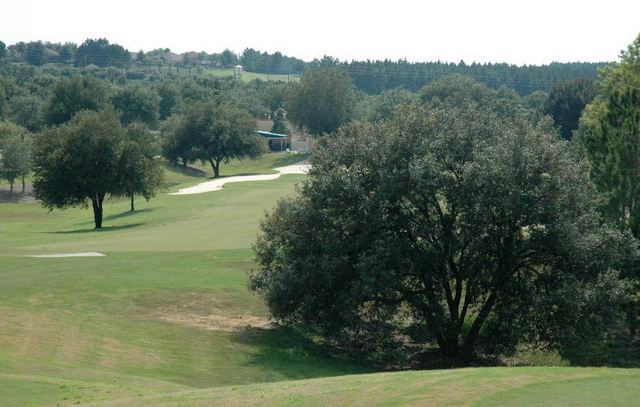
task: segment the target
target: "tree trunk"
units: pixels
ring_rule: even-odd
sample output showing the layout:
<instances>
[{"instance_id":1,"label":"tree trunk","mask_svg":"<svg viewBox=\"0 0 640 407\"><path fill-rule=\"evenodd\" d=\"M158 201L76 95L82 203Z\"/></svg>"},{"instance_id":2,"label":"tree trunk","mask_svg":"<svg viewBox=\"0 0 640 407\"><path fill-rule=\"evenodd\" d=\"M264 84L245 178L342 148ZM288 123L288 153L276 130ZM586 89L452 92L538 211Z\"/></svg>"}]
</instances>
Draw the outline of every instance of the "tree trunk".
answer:
<instances>
[{"instance_id":1,"label":"tree trunk","mask_svg":"<svg viewBox=\"0 0 640 407\"><path fill-rule=\"evenodd\" d=\"M456 336L452 335L444 336L439 336L437 340L439 349L443 356L452 357L458 357L460 353L460 347L457 335Z\"/></svg>"},{"instance_id":2,"label":"tree trunk","mask_svg":"<svg viewBox=\"0 0 640 407\"><path fill-rule=\"evenodd\" d=\"M102 228L103 212L103 202L104 196L98 193L95 197L91 198L92 202L92 206L94 214L95 229L99 229Z\"/></svg>"},{"instance_id":3,"label":"tree trunk","mask_svg":"<svg viewBox=\"0 0 640 407\"><path fill-rule=\"evenodd\" d=\"M10 197L13 197L14 182L12 181L10 181Z\"/></svg>"},{"instance_id":4,"label":"tree trunk","mask_svg":"<svg viewBox=\"0 0 640 407\"><path fill-rule=\"evenodd\" d=\"M477 339L478 339L481 327L486 320L494 305L495 301L495 292L491 292L485 303L483 305L473 323L464 341L462 348L462 356L466 358L471 358L474 352Z\"/></svg>"},{"instance_id":5,"label":"tree trunk","mask_svg":"<svg viewBox=\"0 0 640 407\"><path fill-rule=\"evenodd\" d=\"M23 174L22 179L22 193L24 194L26 189L25 186L25 177Z\"/></svg>"},{"instance_id":6,"label":"tree trunk","mask_svg":"<svg viewBox=\"0 0 640 407\"><path fill-rule=\"evenodd\" d=\"M217 160L211 159L209 160L213 170L214 176L214 178L218 178L220 175L220 164L221 160Z\"/></svg>"},{"instance_id":7,"label":"tree trunk","mask_svg":"<svg viewBox=\"0 0 640 407\"><path fill-rule=\"evenodd\" d=\"M130 211L133 212L135 210L134 205L134 193L131 193L130 196L130 202L131 206Z\"/></svg>"}]
</instances>

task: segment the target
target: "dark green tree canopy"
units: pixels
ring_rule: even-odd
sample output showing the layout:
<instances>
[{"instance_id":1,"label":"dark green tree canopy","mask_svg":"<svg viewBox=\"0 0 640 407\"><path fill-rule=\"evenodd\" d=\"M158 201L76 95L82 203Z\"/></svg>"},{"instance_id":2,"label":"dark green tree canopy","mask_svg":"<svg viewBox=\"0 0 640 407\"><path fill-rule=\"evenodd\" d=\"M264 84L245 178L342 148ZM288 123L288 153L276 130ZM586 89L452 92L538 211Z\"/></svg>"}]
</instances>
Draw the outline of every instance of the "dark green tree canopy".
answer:
<instances>
[{"instance_id":1,"label":"dark green tree canopy","mask_svg":"<svg viewBox=\"0 0 640 407\"><path fill-rule=\"evenodd\" d=\"M76 52L75 61L75 66L85 66L93 64L99 67L106 67L110 66L121 67L126 67L130 65L131 61L131 57L129 51L117 44L110 44L106 38L96 39L86 39L78 48Z\"/></svg>"},{"instance_id":2,"label":"dark green tree canopy","mask_svg":"<svg viewBox=\"0 0 640 407\"><path fill-rule=\"evenodd\" d=\"M120 158L118 171L120 179L118 191L113 195L128 196L131 201L131 211L134 211L134 198L136 194L143 196L147 201L156 195L157 191L165 187L165 179L163 162L158 156L159 152L158 143L150 132L142 123L136 122L128 126L126 130L126 138Z\"/></svg>"},{"instance_id":3,"label":"dark green tree canopy","mask_svg":"<svg viewBox=\"0 0 640 407\"><path fill-rule=\"evenodd\" d=\"M398 108L409 105L416 105L419 99L415 93L410 92L403 88L395 88L381 93L381 94L374 97L372 105L368 115L367 119L372 122L380 121L390 119Z\"/></svg>"},{"instance_id":4,"label":"dark green tree canopy","mask_svg":"<svg viewBox=\"0 0 640 407\"><path fill-rule=\"evenodd\" d=\"M140 122L154 128L157 124L160 99L157 93L151 89L136 85L131 86L127 86L116 91L112 98L112 103L115 109L119 113L122 125L128 125L134 122Z\"/></svg>"},{"instance_id":5,"label":"dark green tree canopy","mask_svg":"<svg viewBox=\"0 0 640 407\"><path fill-rule=\"evenodd\" d=\"M361 338L361 346L403 334L420 343L435 342L445 355L471 355L481 343L510 347L528 338L556 345L566 333L586 328L595 336L597 322L612 317L613 294L593 294L601 280L617 284L609 269L627 267L636 250L633 239L599 225L596 190L589 179L587 163L575 161L565 143L522 120L505 119L470 107L440 111L412 109L399 113L393 121L374 125L353 125L341 131L339 137L323 140L314 152L309 179L301 186L299 197L282 199L261 225L261 233L255 245L258 269L251 277L251 287L264 297L274 317L284 322L304 322L327 335ZM592 311L591 298L602 298L602 313Z\"/></svg>"},{"instance_id":6,"label":"dark green tree canopy","mask_svg":"<svg viewBox=\"0 0 640 407\"><path fill-rule=\"evenodd\" d=\"M53 87L52 91L45 109L45 118L48 123L54 125L60 124L69 120L78 112L82 110L91 110L96 111L102 109L107 106L107 87L101 80L89 77L78 77L69 79L63 78L57 81Z\"/></svg>"},{"instance_id":7,"label":"dark green tree canopy","mask_svg":"<svg viewBox=\"0 0 640 407\"><path fill-rule=\"evenodd\" d=\"M544 113L550 115L560 130L561 137L567 140L571 140L573 131L577 129L580 116L586 105L594 99L597 93L597 88L595 82L589 79L579 79L558 85L552 88L544 105Z\"/></svg>"},{"instance_id":8,"label":"dark green tree canopy","mask_svg":"<svg viewBox=\"0 0 640 407\"><path fill-rule=\"evenodd\" d=\"M36 96L17 96L11 99L11 104L13 116L16 123L32 132L36 132L40 130L44 127L43 107L43 103L42 99Z\"/></svg>"},{"instance_id":9,"label":"dark green tree canopy","mask_svg":"<svg viewBox=\"0 0 640 407\"><path fill-rule=\"evenodd\" d=\"M270 132L281 134L288 134L289 130L286 121L286 112L283 108L278 108L273 115L273 125Z\"/></svg>"},{"instance_id":10,"label":"dark green tree canopy","mask_svg":"<svg viewBox=\"0 0 640 407\"><path fill-rule=\"evenodd\" d=\"M26 62L31 65L37 66L41 66L46 62L45 51L45 45L40 41L35 42L31 42L27 44L25 58Z\"/></svg>"},{"instance_id":11,"label":"dark green tree canopy","mask_svg":"<svg viewBox=\"0 0 640 407\"><path fill-rule=\"evenodd\" d=\"M355 91L351 79L341 70L336 68L306 70L299 83L293 85L287 99L285 106L290 120L297 125L306 127L310 133L316 136L335 132L344 124L348 123L352 118L356 100Z\"/></svg>"},{"instance_id":12,"label":"dark green tree canopy","mask_svg":"<svg viewBox=\"0 0 640 407\"><path fill-rule=\"evenodd\" d=\"M470 77L458 74L453 74L444 77L422 88L419 92L420 97L425 104L436 107L444 105L457 106L462 106L470 102L480 105L489 105L493 97L493 91L485 85L470 78Z\"/></svg>"},{"instance_id":13,"label":"dark green tree canopy","mask_svg":"<svg viewBox=\"0 0 640 407\"><path fill-rule=\"evenodd\" d=\"M165 120L174 113L175 113L181 100L180 99L180 92L178 88L174 84L170 83L161 83L157 88L157 93L160 99L159 100L158 110L160 120Z\"/></svg>"},{"instance_id":14,"label":"dark green tree canopy","mask_svg":"<svg viewBox=\"0 0 640 407\"><path fill-rule=\"evenodd\" d=\"M586 108L580 120L578 135L578 143L591 163L591 174L601 192L603 192L607 200L604 210L608 219L614 222L622 228L631 230L636 237L640 236L640 163L638 159L640 152L640 36L621 55L620 62L601 71L601 89L599 95Z\"/></svg>"},{"instance_id":15,"label":"dark green tree canopy","mask_svg":"<svg viewBox=\"0 0 640 407\"><path fill-rule=\"evenodd\" d=\"M194 142L191 138L191 135L182 131L184 117L175 113L162 123L161 127L162 143L161 147L162 155L172 163L180 163L184 167L197 160L194 148Z\"/></svg>"}]
</instances>

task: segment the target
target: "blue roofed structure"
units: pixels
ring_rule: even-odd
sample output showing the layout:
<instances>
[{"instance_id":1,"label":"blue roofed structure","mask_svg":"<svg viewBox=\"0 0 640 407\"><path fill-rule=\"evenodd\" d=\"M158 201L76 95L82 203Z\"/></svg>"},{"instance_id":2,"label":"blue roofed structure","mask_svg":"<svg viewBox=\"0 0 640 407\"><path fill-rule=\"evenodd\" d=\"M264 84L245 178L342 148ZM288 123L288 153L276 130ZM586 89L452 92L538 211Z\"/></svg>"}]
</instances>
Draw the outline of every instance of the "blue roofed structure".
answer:
<instances>
[{"instance_id":1,"label":"blue roofed structure","mask_svg":"<svg viewBox=\"0 0 640 407\"><path fill-rule=\"evenodd\" d=\"M288 135L282 134L259 130L259 131L256 132L268 139L284 139L288 138Z\"/></svg>"},{"instance_id":2,"label":"blue roofed structure","mask_svg":"<svg viewBox=\"0 0 640 407\"><path fill-rule=\"evenodd\" d=\"M277 150L283 151L285 149L288 142L288 135L259 130L257 133L264 138L268 140L269 145L272 149Z\"/></svg>"}]
</instances>

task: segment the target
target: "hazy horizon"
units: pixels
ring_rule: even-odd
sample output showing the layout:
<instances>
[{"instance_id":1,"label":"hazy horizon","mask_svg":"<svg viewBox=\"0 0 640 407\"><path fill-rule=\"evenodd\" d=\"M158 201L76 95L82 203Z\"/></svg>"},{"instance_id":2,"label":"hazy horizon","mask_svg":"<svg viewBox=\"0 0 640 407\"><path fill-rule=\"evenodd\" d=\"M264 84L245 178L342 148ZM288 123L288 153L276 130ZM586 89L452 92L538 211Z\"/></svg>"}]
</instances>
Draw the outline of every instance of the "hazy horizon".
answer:
<instances>
[{"instance_id":1,"label":"hazy horizon","mask_svg":"<svg viewBox=\"0 0 640 407\"><path fill-rule=\"evenodd\" d=\"M132 51L168 48L177 53L192 51L220 52L227 48L239 54L246 48L272 53L276 51L308 61L328 55L343 60L394 60L405 59L411 62L432 61L478 63L505 63L519 65L541 65L556 62L608 62L616 60L620 51L635 39L640 29L637 18L640 13L640 2L632 4L622 0L609 1L606 10L593 1L570 4L547 0L541 0L529 7L499 0L487 1L480 4L469 1L421 4L417 5L405 0L394 1L392 7L381 1L369 1L366 6L333 0L305 5L289 0L272 2L268 5L250 0L243 2L240 6L229 3L200 4L193 0L185 0L178 4L159 2L92 1L66 0L51 2L39 0L7 0L0 18L0 39L8 45L22 41L74 42L79 44L88 38L106 38Z\"/></svg>"}]
</instances>

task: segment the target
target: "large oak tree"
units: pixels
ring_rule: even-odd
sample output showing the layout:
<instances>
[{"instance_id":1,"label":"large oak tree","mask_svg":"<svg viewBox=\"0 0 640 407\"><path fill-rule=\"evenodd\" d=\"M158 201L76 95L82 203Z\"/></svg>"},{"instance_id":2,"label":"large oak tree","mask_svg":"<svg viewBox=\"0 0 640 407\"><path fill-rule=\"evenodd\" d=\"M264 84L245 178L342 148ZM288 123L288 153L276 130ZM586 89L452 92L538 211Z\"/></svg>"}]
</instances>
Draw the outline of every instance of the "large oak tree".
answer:
<instances>
[{"instance_id":1,"label":"large oak tree","mask_svg":"<svg viewBox=\"0 0 640 407\"><path fill-rule=\"evenodd\" d=\"M259 269L251 276L251 287L264 297L275 319L288 323L302 322L332 337L360 337L367 344L404 334L417 343L435 342L444 355L470 357L481 343L508 347L530 338L550 344L562 343L565 334L586 330L593 337L599 324L616 316L616 270L627 266L636 249L631 237L601 226L597 210L598 197L588 175L588 164L574 160L564 142L521 119L507 119L469 106L438 111L413 108L399 114L390 122L372 125L352 125L335 137L321 141L311 160L313 166L297 197L285 198L265 217L255 248Z\"/></svg>"},{"instance_id":2,"label":"large oak tree","mask_svg":"<svg viewBox=\"0 0 640 407\"><path fill-rule=\"evenodd\" d=\"M34 188L36 196L46 208L86 207L90 202L93 209L95 228L101 228L103 219L103 202L109 194L118 195L134 193L145 193L147 186L144 179L146 169L138 170L144 163L126 161L140 159L136 153L139 146L131 146L135 141L128 137L115 112L105 111L98 112L84 111L75 115L70 122L49 130L38 137L34 154Z\"/></svg>"}]
</instances>

